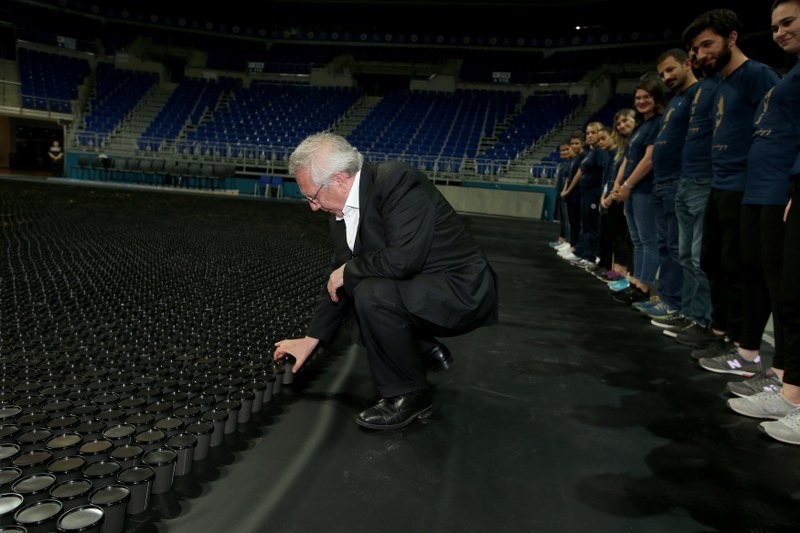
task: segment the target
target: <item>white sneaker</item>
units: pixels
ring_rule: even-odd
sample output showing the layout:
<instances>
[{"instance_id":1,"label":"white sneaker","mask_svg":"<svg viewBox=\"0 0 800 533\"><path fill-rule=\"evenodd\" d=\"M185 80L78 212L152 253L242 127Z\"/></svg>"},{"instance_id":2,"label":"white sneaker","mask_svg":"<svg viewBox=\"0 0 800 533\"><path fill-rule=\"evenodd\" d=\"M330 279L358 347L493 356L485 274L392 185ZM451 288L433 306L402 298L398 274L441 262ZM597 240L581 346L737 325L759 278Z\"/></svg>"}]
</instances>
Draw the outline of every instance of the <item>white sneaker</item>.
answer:
<instances>
[{"instance_id":1,"label":"white sneaker","mask_svg":"<svg viewBox=\"0 0 800 533\"><path fill-rule=\"evenodd\" d=\"M555 249L559 251L571 248L571 244L569 242L565 241L554 247Z\"/></svg>"},{"instance_id":2,"label":"white sneaker","mask_svg":"<svg viewBox=\"0 0 800 533\"><path fill-rule=\"evenodd\" d=\"M796 411L775 421L766 421L759 424L760 429L765 433L778 441L790 444L800 445L800 411Z\"/></svg>"},{"instance_id":3,"label":"white sneaker","mask_svg":"<svg viewBox=\"0 0 800 533\"><path fill-rule=\"evenodd\" d=\"M780 419L795 412L800 411L800 407L797 406L784 399L779 393L773 392L760 392L754 395L730 399L726 402L733 411L743 415L755 418L759 418Z\"/></svg>"},{"instance_id":4,"label":"white sneaker","mask_svg":"<svg viewBox=\"0 0 800 533\"><path fill-rule=\"evenodd\" d=\"M568 252L564 254L558 253L561 258L571 262L580 259L571 251L566 251Z\"/></svg>"}]
</instances>

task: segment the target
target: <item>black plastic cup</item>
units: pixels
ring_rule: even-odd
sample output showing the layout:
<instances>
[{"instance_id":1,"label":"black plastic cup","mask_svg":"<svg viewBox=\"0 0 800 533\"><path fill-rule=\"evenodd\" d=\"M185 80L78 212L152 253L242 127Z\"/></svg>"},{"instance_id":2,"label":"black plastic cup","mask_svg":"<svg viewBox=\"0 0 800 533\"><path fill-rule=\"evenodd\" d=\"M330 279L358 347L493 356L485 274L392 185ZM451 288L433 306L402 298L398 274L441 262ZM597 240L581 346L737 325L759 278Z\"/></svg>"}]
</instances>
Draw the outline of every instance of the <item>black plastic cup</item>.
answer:
<instances>
[{"instance_id":1,"label":"black plastic cup","mask_svg":"<svg viewBox=\"0 0 800 533\"><path fill-rule=\"evenodd\" d=\"M0 527L14 524L14 515L24 504L24 497L16 492L9 492L5 493L0 493Z\"/></svg>"},{"instance_id":2,"label":"black plastic cup","mask_svg":"<svg viewBox=\"0 0 800 533\"><path fill-rule=\"evenodd\" d=\"M167 434L167 437L180 433L184 426L184 422L181 418L173 416L168 416L155 422L154 428L163 431Z\"/></svg>"},{"instance_id":3,"label":"black plastic cup","mask_svg":"<svg viewBox=\"0 0 800 533\"><path fill-rule=\"evenodd\" d=\"M144 464L151 467L155 473L155 477L151 489L151 494L161 494L168 491L171 487L173 482L177 459L177 452L167 447L162 447L150 451L145 454L142 460Z\"/></svg>"},{"instance_id":4,"label":"black plastic cup","mask_svg":"<svg viewBox=\"0 0 800 533\"><path fill-rule=\"evenodd\" d=\"M108 459L108 455L110 451L114 446L110 440L103 438L98 438L83 443L78 450L79 455L81 455L86 458L87 464L93 463Z\"/></svg>"},{"instance_id":5,"label":"black plastic cup","mask_svg":"<svg viewBox=\"0 0 800 533\"><path fill-rule=\"evenodd\" d=\"M126 486L130 491L130 498L127 505L126 513L133 515L146 511L149 507L151 488L155 477L155 473L152 468L146 465L138 465L126 469L120 472L117 477L118 482Z\"/></svg>"},{"instance_id":6,"label":"black plastic cup","mask_svg":"<svg viewBox=\"0 0 800 533\"><path fill-rule=\"evenodd\" d=\"M7 467L0 467L0 492L6 492L10 490L13 483L17 481L22 475L22 470L16 467L9 466Z\"/></svg>"},{"instance_id":7,"label":"black plastic cup","mask_svg":"<svg viewBox=\"0 0 800 533\"><path fill-rule=\"evenodd\" d=\"M201 421L207 421L213 423L213 433L212 433L209 445L213 448L222 444L224 437L224 432L227 418L229 417L228 411L225 409L213 409L201 415Z\"/></svg>"},{"instance_id":8,"label":"black plastic cup","mask_svg":"<svg viewBox=\"0 0 800 533\"><path fill-rule=\"evenodd\" d=\"M100 533L102 524L104 523L105 517L104 510L100 507L95 505L87 504L70 509L61 514L56 521L56 529L58 533Z\"/></svg>"},{"instance_id":9,"label":"black plastic cup","mask_svg":"<svg viewBox=\"0 0 800 533\"><path fill-rule=\"evenodd\" d=\"M45 472L47 464L52 460L52 453L44 449L36 449L21 453L14 458L11 465L20 468L25 475Z\"/></svg>"},{"instance_id":10,"label":"black plastic cup","mask_svg":"<svg viewBox=\"0 0 800 533\"><path fill-rule=\"evenodd\" d=\"M197 437L193 434L189 433L180 433L167 438L166 445L177 452L177 457L174 476L182 476L191 472L194 454L198 441Z\"/></svg>"},{"instance_id":11,"label":"black plastic cup","mask_svg":"<svg viewBox=\"0 0 800 533\"><path fill-rule=\"evenodd\" d=\"M73 455L77 453L79 448L83 441L83 437L78 433L64 433L66 434L57 435L50 438L46 441L45 449L51 452L52 455L55 459L69 455Z\"/></svg>"},{"instance_id":12,"label":"black plastic cup","mask_svg":"<svg viewBox=\"0 0 800 533\"><path fill-rule=\"evenodd\" d=\"M209 421L199 420L187 426L187 432L193 435L197 438L197 444L194 453L192 457L193 461L197 461L205 459L208 455L211 437L214 429L214 424Z\"/></svg>"},{"instance_id":13,"label":"black plastic cup","mask_svg":"<svg viewBox=\"0 0 800 533\"><path fill-rule=\"evenodd\" d=\"M0 467L12 466L13 460L20 454L21 448L18 444L14 443L2 443L0 446Z\"/></svg>"},{"instance_id":14,"label":"black plastic cup","mask_svg":"<svg viewBox=\"0 0 800 533\"><path fill-rule=\"evenodd\" d=\"M83 471L84 476L91 481L94 488L96 489L104 487L114 483L118 474L121 469L118 462L110 460L104 460L86 465Z\"/></svg>"},{"instance_id":15,"label":"black plastic cup","mask_svg":"<svg viewBox=\"0 0 800 533\"><path fill-rule=\"evenodd\" d=\"M64 511L89 503L88 496L94 489L90 480L83 478L61 481L50 488L49 492L50 498L58 500L62 503L62 511Z\"/></svg>"},{"instance_id":16,"label":"black plastic cup","mask_svg":"<svg viewBox=\"0 0 800 533\"><path fill-rule=\"evenodd\" d=\"M5 404L0 407L0 425L4 425L9 423L16 419L20 415L22 414L23 410L22 406L11 404Z\"/></svg>"},{"instance_id":17,"label":"black plastic cup","mask_svg":"<svg viewBox=\"0 0 800 533\"><path fill-rule=\"evenodd\" d=\"M20 428L17 424L7 423L0 426L0 443L16 443L16 436L20 433Z\"/></svg>"},{"instance_id":18,"label":"black plastic cup","mask_svg":"<svg viewBox=\"0 0 800 533\"><path fill-rule=\"evenodd\" d=\"M125 444L112 449L109 454L110 459L116 461L120 464L121 469L136 465L141 459L145 452L143 448L136 444Z\"/></svg>"},{"instance_id":19,"label":"black plastic cup","mask_svg":"<svg viewBox=\"0 0 800 533\"><path fill-rule=\"evenodd\" d=\"M172 412L172 417L177 417L183 420L185 427L193 423L199 419L201 412L200 407L189 405L184 406L176 409Z\"/></svg>"},{"instance_id":20,"label":"black plastic cup","mask_svg":"<svg viewBox=\"0 0 800 533\"><path fill-rule=\"evenodd\" d=\"M242 390L236 391L231 394L231 398L237 401L239 401L241 406L238 412L238 418L237 420L238 424L243 424L249 422L251 418L255 395L251 390L243 389Z\"/></svg>"},{"instance_id":21,"label":"black plastic cup","mask_svg":"<svg viewBox=\"0 0 800 533\"><path fill-rule=\"evenodd\" d=\"M55 434L61 434L70 432L74 432L75 427L79 425L80 420L77 416L71 415L65 415L52 418L47 422L47 427Z\"/></svg>"},{"instance_id":22,"label":"black plastic cup","mask_svg":"<svg viewBox=\"0 0 800 533\"><path fill-rule=\"evenodd\" d=\"M130 443L133 436L136 432L136 426L128 423L122 423L107 427L103 432L103 437L111 441L114 446L118 446Z\"/></svg>"},{"instance_id":23,"label":"black plastic cup","mask_svg":"<svg viewBox=\"0 0 800 533\"><path fill-rule=\"evenodd\" d=\"M80 423L74 428L74 432L82 435L84 441L89 441L102 438L102 432L106 429L107 425L101 421L92 419Z\"/></svg>"},{"instance_id":24,"label":"black plastic cup","mask_svg":"<svg viewBox=\"0 0 800 533\"><path fill-rule=\"evenodd\" d=\"M77 455L70 455L54 459L48 463L47 468L48 472L56 476L59 481L75 479L81 477L83 469L86 465L86 460L83 456Z\"/></svg>"},{"instance_id":25,"label":"black plastic cup","mask_svg":"<svg viewBox=\"0 0 800 533\"><path fill-rule=\"evenodd\" d=\"M53 432L47 428L39 427L30 427L21 431L17 436L17 442L21 447L22 453L37 449L45 449L47 440L53 436Z\"/></svg>"},{"instance_id":26,"label":"black plastic cup","mask_svg":"<svg viewBox=\"0 0 800 533\"><path fill-rule=\"evenodd\" d=\"M266 382L262 380L258 379L253 379L249 384L254 395L251 410L252 413L256 413L261 411L263 406L264 400L263 400L266 388Z\"/></svg>"},{"instance_id":27,"label":"black plastic cup","mask_svg":"<svg viewBox=\"0 0 800 533\"><path fill-rule=\"evenodd\" d=\"M116 483L91 492L89 496L89 502L102 508L105 514L105 519L100 529L100 533L122 533L124 529L126 517L126 510L131 494L130 489L124 485Z\"/></svg>"},{"instance_id":28,"label":"black plastic cup","mask_svg":"<svg viewBox=\"0 0 800 533\"><path fill-rule=\"evenodd\" d=\"M217 408L228 410L228 416L224 428L224 434L232 434L237 430L238 424L239 414L242 408L242 404L237 400L231 398L218 402Z\"/></svg>"},{"instance_id":29,"label":"black plastic cup","mask_svg":"<svg viewBox=\"0 0 800 533\"><path fill-rule=\"evenodd\" d=\"M161 447L167 438L167 433L161 429L151 428L136 434L134 438L134 442L143 448L145 454L150 451Z\"/></svg>"},{"instance_id":30,"label":"black plastic cup","mask_svg":"<svg viewBox=\"0 0 800 533\"><path fill-rule=\"evenodd\" d=\"M12 487L12 491L23 496L25 500L25 504L29 504L38 501L49 498L49 493L50 489L56 482L56 477L52 474L44 473L34 474L22 477L15 482Z\"/></svg>"},{"instance_id":31,"label":"black plastic cup","mask_svg":"<svg viewBox=\"0 0 800 533\"><path fill-rule=\"evenodd\" d=\"M144 431L152 427L153 423L155 419L153 415L148 413L141 412L139 413L135 413L130 415L125 419L125 423L131 424L136 427L136 433Z\"/></svg>"},{"instance_id":32,"label":"black plastic cup","mask_svg":"<svg viewBox=\"0 0 800 533\"><path fill-rule=\"evenodd\" d=\"M50 533L55 531L57 518L62 511L62 504L58 500L52 499L44 499L27 505L17 510L14 516L15 522L19 525L24 526L29 533Z\"/></svg>"}]
</instances>

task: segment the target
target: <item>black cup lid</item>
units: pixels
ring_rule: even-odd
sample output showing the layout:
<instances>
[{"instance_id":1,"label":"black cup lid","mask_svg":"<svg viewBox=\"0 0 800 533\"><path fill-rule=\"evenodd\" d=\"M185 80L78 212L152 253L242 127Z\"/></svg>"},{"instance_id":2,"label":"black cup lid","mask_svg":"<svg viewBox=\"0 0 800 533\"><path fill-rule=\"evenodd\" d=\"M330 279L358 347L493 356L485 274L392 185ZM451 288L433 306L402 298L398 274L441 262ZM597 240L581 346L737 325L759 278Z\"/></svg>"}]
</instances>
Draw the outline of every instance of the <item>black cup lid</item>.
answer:
<instances>
[{"instance_id":1,"label":"black cup lid","mask_svg":"<svg viewBox=\"0 0 800 533\"><path fill-rule=\"evenodd\" d=\"M19 433L16 439L19 443L24 445L27 444L43 442L50 438L54 434L50 429L36 427L38 428L31 428Z\"/></svg>"},{"instance_id":2,"label":"black cup lid","mask_svg":"<svg viewBox=\"0 0 800 533\"><path fill-rule=\"evenodd\" d=\"M122 438L127 437L131 435L136 431L136 427L132 424L124 423L126 424L119 424L106 428L103 432L104 437L109 438Z\"/></svg>"},{"instance_id":3,"label":"black cup lid","mask_svg":"<svg viewBox=\"0 0 800 533\"><path fill-rule=\"evenodd\" d=\"M150 481L155 476L155 472L150 466L144 465L138 465L127 468L118 474L117 478L119 482L129 485L134 485L144 483Z\"/></svg>"},{"instance_id":4,"label":"black cup lid","mask_svg":"<svg viewBox=\"0 0 800 533\"><path fill-rule=\"evenodd\" d=\"M83 456L71 455L52 460L47 466L48 471L57 475L60 474L67 473L82 469L86 465L86 460Z\"/></svg>"},{"instance_id":5,"label":"black cup lid","mask_svg":"<svg viewBox=\"0 0 800 533\"><path fill-rule=\"evenodd\" d=\"M89 478L100 478L112 475L121 469L118 462L114 461L99 461L86 465L83 471L84 475Z\"/></svg>"},{"instance_id":6,"label":"black cup lid","mask_svg":"<svg viewBox=\"0 0 800 533\"><path fill-rule=\"evenodd\" d=\"M26 476L16 481L12 487L12 491L22 494L27 494L36 493L47 490L55 484L56 480L55 474L47 473L39 473Z\"/></svg>"},{"instance_id":7,"label":"black cup lid","mask_svg":"<svg viewBox=\"0 0 800 533\"><path fill-rule=\"evenodd\" d=\"M55 499L64 500L70 500L81 496L92 490L92 483L87 479L75 479L71 480L63 481L54 486L50 490L50 496Z\"/></svg>"},{"instance_id":8,"label":"black cup lid","mask_svg":"<svg viewBox=\"0 0 800 533\"><path fill-rule=\"evenodd\" d=\"M113 447L112 442L106 439L94 439L94 440L86 442L80 446L79 453L86 455L92 455L106 452Z\"/></svg>"},{"instance_id":9,"label":"black cup lid","mask_svg":"<svg viewBox=\"0 0 800 533\"><path fill-rule=\"evenodd\" d=\"M76 532L84 531L97 526L103 523L105 515L104 511L98 506L89 504L73 508L69 510L59 517L56 525L59 532Z\"/></svg>"},{"instance_id":10,"label":"black cup lid","mask_svg":"<svg viewBox=\"0 0 800 533\"><path fill-rule=\"evenodd\" d=\"M17 416L22 412L22 407L17 405L2 405L0 408L0 420L8 420L12 419Z\"/></svg>"},{"instance_id":11,"label":"black cup lid","mask_svg":"<svg viewBox=\"0 0 800 533\"><path fill-rule=\"evenodd\" d=\"M35 466L45 464L52 459L52 453L46 450L38 449L22 453L13 459L13 466L23 467Z\"/></svg>"},{"instance_id":12,"label":"black cup lid","mask_svg":"<svg viewBox=\"0 0 800 533\"><path fill-rule=\"evenodd\" d=\"M103 507L117 504L128 500L130 496L130 490L127 486L120 484L113 484L94 490L89 496L90 503Z\"/></svg>"},{"instance_id":13,"label":"black cup lid","mask_svg":"<svg viewBox=\"0 0 800 533\"><path fill-rule=\"evenodd\" d=\"M52 499L45 499L28 505L18 510L14 515L15 521L24 526L29 526L41 524L57 516L62 511L62 504L58 500Z\"/></svg>"},{"instance_id":14,"label":"black cup lid","mask_svg":"<svg viewBox=\"0 0 800 533\"><path fill-rule=\"evenodd\" d=\"M166 417L156 422L154 425L155 428L161 430L167 430L167 431L181 427L183 424L183 420L178 417Z\"/></svg>"},{"instance_id":15,"label":"black cup lid","mask_svg":"<svg viewBox=\"0 0 800 533\"><path fill-rule=\"evenodd\" d=\"M177 458L177 452L169 448L157 448L159 449L152 450L143 456L143 462L150 466L161 466L173 463Z\"/></svg>"},{"instance_id":16,"label":"black cup lid","mask_svg":"<svg viewBox=\"0 0 800 533\"><path fill-rule=\"evenodd\" d=\"M172 436L168 438L166 442L167 446L171 448L176 450L180 450L195 446L197 443L197 437L190 433L181 433Z\"/></svg>"},{"instance_id":17,"label":"black cup lid","mask_svg":"<svg viewBox=\"0 0 800 533\"><path fill-rule=\"evenodd\" d=\"M22 476L22 472L18 467L0 467L0 487L14 482Z\"/></svg>"},{"instance_id":18,"label":"black cup lid","mask_svg":"<svg viewBox=\"0 0 800 533\"><path fill-rule=\"evenodd\" d=\"M82 436L77 433L67 433L55 436L48 439L45 446L50 449L58 450L78 445L82 440Z\"/></svg>"},{"instance_id":19,"label":"black cup lid","mask_svg":"<svg viewBox=\"0 0 800 533\"><path fill-rule=\"evenodd\" d=\"M4 516L14 512L16 510L23 504L24 500L23 496L14 492L4 493L0 494L0 516Z\"/></svg>"},{"instance_id":20,"label":"black cup lid","mask_svg":"<svg viewBox=\"0 0 800 533\"><path fill-rule=\"evenodd\" d=\"M114 448L109 454L112 459L120 461L137 457L143 454L144 451L142 447L134 444L125 444Z\"/></svg>"},{"instance_id":21,"label":"black cup lid","mask_svg":"<svg viewBox=\"0 0 800 533\"><path fill-rule=\"evenodd\" d=\"M14 424L5 424L0 426L0 438L14 437L17 433L18 434L20 429L18 425Z\"/></svg>"},{"instance_id":22,"label":"black cup lid","mask_svg":"<svg viewBox=\"0 0 800 533\"><path fill-rule=\"evenodd\" d=\"M199 420L189 425L186 429L189 432L195 435L204 435L212 433L215 425L211 422L206 420Z\"/></svg>"},{"instance_id":23,"label":"black cup lid","mask_svg":"<svg viewBox=\"0 0 800 533\"><path fill-rule=\"evenodd\" d=\"M157 429L151 429L138 433L135 437L135 442L142 444L149 444L161 441L166 438L166 434L164 431Z\"/></svg>"},{"instance_id":24,"label":"black cup lid","mask_svg":"<svg viewBox=\"0 0 800 533\"><path fill-rule=\"evenodd\" d=\"M0 460L9 458L14 456L19 453L21 447L17 444L11 443L0 444Z\"/></svg>"}]
</instances>

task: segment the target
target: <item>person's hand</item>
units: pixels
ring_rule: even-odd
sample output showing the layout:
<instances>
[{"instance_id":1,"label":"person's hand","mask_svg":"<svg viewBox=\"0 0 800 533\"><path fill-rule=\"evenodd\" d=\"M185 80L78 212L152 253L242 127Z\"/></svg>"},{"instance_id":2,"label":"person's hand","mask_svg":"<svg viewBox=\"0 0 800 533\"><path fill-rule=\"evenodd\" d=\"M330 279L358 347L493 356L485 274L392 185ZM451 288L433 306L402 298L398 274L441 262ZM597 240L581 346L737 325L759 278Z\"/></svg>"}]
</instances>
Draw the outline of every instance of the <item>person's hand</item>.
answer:
<instances>
[{"instance_id":1,"label":"person's hand","mask_svg":"<svg viewBox=\"0 0 800 533\"><path fill-rule=\"evenodd\" d=\"M611 195L607 195L602 198L601 199L601 206L606 209L610 208L611 202L612 200Z\"/></svg>"},{"instance_id":2,"label":"person's hand","mask_svg":"<svg viewBox=\"0 0 800 533\"><path fill-rule=\"evenodd\" d=\"M567 191L563 190L565 191L561 191L560 195L563 199L564 198L568 195Z\"/></svg>"},{"instance_id":3,"label":"person's hand","mask_svg":"<svg viewBox=\"0 0 800 533\"><path fill-rule=\"evenodd\" d=\"M344 264L335 270L330 274L326 289L332 301L337 303L339 300L337 290L344 285L344 272L345 264Z\"/></svg>"},{"instance_id":4,"label":"person's hand","mask_svg":"<svg viewBox=\"0 0 800 533\"><path fill-rule=\"evenodd\" d=\"M626 187L622 186L615 190L615 200L621 202L625 201L630 197L631 190Z\"/></svg>"},{"instance_id":5,"label":"person's hand","mask_svg":"<svg viewBox=\"0 0 800 533\"><path fill-rule=\"evenodd\" d=\"M275 343L275 350L272 357L276 361L283 359L287 355L292 355L295 359L295 363L292 368L292 372L296 374L320 342L318 339L306 336L302 338L286 339L279 341Z\"/></svg>"},{"instance_id":6,"label":"person's hand","mask_svg":"<svg viewBox=\"0 0 800 533\"><path fill-rule=\"evenodd\" d=\"M784 223L787 221L788 215L791 208L792 201L790 197L784 212L783 219Z\"/></svg>"}]
</instances>

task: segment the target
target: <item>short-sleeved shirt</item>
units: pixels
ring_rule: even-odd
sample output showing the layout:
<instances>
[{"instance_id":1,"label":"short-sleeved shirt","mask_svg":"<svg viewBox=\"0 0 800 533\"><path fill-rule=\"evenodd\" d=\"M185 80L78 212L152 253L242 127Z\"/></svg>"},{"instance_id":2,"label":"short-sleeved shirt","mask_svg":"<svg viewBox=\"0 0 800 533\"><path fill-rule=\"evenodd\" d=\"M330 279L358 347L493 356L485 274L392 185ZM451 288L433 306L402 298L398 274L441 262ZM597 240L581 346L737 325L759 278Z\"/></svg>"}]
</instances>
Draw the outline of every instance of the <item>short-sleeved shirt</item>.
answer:
<instances>
[{"instance_id":1,"label":"short-sleeved shirt","mask_svg":"<svg viewBox=\"0 0 800 533\"><path fill-rule=\"evenodd\" d=\"M668 103L661 120L660 127L653 148L653 183L660 183L672 181L679 179L682 169L682 149L685 142L688 129L691 107L694 95L699 87L698 83L694 83L683 91L673 96Z\"/></svg>"},{"instance_id":2,"label":"short-sleeved shirt","mask_svg":"<svg viewBox=\"0 0 800 533\"><path fill-rule=\"evenodd\" d=\"M570 161L571 165L570 169L569 180L571 180L576 174L583 160L586 156L586 152L584 151L573 157ZM567 195L567 199L572 202L580 201L581 195L580 191L582 187L574 187L571 192Z\"/></svg>"},{"instance_id":3,"label":"short-sleeved shirt","mask_svg":"<svg viewBox=\"0 0 800 533\"><path fill-rule=\"evenodd\" d=\"M743 200L743 204L768 205L785 205L788 200L788 188L789 176L797 156L798 145L797 141L800 136L800 61L768 92L759 105L754 123L754 131L747 162L747 178Z\"/></svg>"},{"instance_id":4,"label":"short-sleeved shirt","mask_svg":"<svg viewBox=\"0 0 800 533\"><path fill-rule=\"evenodd\" d=\"M712 141L712 166L713 172L712 187L722 190L733 191L744 191L747 173L747 158L753 134L753 123L758 105L769 90L781 79L777 71L762 63L749 59L722 80L718 86L713 106L713 113L715 126Z\"/></svg>"},{"instance_id":5,"label":"short-sleeved shirt","mask_svg":"<svg viewBox=\"0 0 800 533\"><path fill-rule=\"evenodd\" d=\"M630 136L625 148L625 153L626 163L623 172L623 178L627 179L644 156L646 151L647 146L652 145L655 141L661 116L655 114L651 118L639 123ZM651 169L639 182L634 185L631 193L652 193L653 173Z\"/></svg>"},{"instance_id":6,"label":"short-sleeved shirt","mask_svg":"<svg viewBox=\"0 0 800 533\"><path fill-rule=\"evenodd\" d=\"M607 161L609 157L609 152L598 147L591 149L583 160L580 166L582 174L579 184L582 189L597 189L601 187L603 182L603 176Z\"/></svg>"},{"instance_id":7,"label":"short-sleeved shirt","mask_svg":"<svg viewBox=\"0 0 800 533\"><path fill-rule=\"evenodd\" d=\"M688 127L682 153L682 162L681 177L685 179L712 179L711 146L714 123L712 109L716 90L721 78L718 74L700 80L696 86L692 100Z\"/></svg>"}]
</instances>

